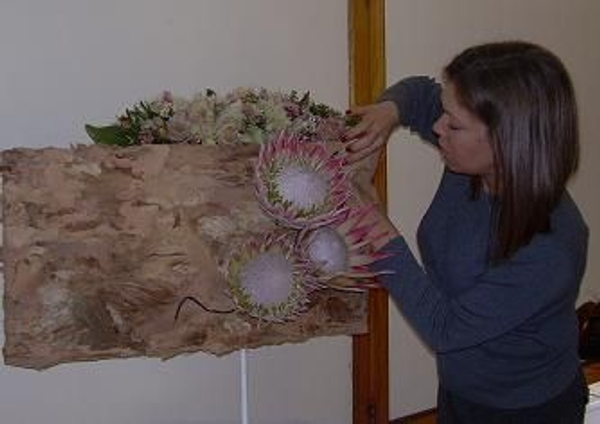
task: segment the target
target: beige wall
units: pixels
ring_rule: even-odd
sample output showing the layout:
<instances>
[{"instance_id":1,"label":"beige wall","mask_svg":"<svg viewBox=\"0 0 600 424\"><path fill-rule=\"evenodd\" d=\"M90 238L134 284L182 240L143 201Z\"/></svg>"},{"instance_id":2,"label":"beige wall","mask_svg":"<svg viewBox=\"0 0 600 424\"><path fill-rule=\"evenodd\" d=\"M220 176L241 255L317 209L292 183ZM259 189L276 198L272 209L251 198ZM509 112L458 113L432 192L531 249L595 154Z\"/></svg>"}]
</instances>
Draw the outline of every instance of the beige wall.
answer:
<instances>
[{"instance_id":1,"label":"beige wall","mask_svg":"<svg viewBox=\"0 0 600 424\"><path fill-rule=\"evenodd\" d=\"M600 182L600 128L597 124L599 117L597 104L600 97L600 46L600 3L596 0L451 0L388 0L387 5L387 51L389 84L406 75L423 74L438 76L441 68L451 57L469 45L497 39L525 39L546 45L561 57L571 72L578 96L580 110L582 153L581 170L571 186L571 191L586 217L591 233L589 262L580 301L592 298L600 300L600 205L597 186ZM399 132L390 144L389 167L390 214L414 247L415 229L435 189L441 166L436 153L405 132ZM431 407L435 401L436 378L432 358L404 322L397 311L393 308L391 320L391 416L396 417Z\"/></svg>"},{"instance_id":2,"label":"beige wall","mask_svg":"<svg viewBox=\"0 0 600 424\"><path fill-rule=\"evenodd\" d=\"M0 50L3 59L0 68L0 149L15 147L67 146L72 143L90 143L83 131L84 123L108 123L126 106L167 89L184 96L208 88L224 91L242 85L312 91L316 98L344 110L348 99L346 2L335 0L125 0L82 1L78 0L1 0L0 5ZM163 362L146 359L117 360L64 365L40 373L0 365L0 423L6 424L230 424L242 422L240 354L217 358L200 353ZM351 422L351 343L348 337L316 339L304 344L265 348L248 352L248 424L345 424Z\"/></svg>"}]
</instances>

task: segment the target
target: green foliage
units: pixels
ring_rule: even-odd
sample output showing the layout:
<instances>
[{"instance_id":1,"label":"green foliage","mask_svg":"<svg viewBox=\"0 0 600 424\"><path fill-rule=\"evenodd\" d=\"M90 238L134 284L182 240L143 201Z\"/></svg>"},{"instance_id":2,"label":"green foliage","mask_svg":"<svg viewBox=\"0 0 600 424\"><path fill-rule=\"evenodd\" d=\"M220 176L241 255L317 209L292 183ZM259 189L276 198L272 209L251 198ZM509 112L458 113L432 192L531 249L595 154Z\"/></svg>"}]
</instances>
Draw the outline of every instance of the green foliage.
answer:
<instances>
[{"instance_id":1,"label":"green foliage","mask_svg":"<svg viewBox=\"0 0 600 424\"><path fill-rule=\"evenodd\" d=\"M165 143L169 143L166 137L166 128L168 120L172 117L173 113L172 108L142 101L131 108L127 108L123 114L119 116L117 124L100 127L89 125L85 126L86 132L95 143L102 144L124 146L128 146L140 144L144 144L144 140L158 144Z\"/></svg>"},{"instance_id":2,"label":"green foliage","mask_svg":"<svg viewBox=\"0 0 600 424\"><path fill-rule=\"evenodd\" d=\"M94 126L87 124L85 127L86 132L91 139L97 144L102 144L120 146L127 146L131 144L125 133L120 125L112 125L101 127Z\"/></svg>"},{"instance_id":3,"label":"green foliage","mask_svg":"<svg viewBox=\"0 0 600 424\"><path fill-rule=\"evenodd\" d=\"M354 115L349 115L351 116L346 116L344 120L344 123L346 127L353 127L359 123L362 117Z\"/></svg>"}]
</instances>

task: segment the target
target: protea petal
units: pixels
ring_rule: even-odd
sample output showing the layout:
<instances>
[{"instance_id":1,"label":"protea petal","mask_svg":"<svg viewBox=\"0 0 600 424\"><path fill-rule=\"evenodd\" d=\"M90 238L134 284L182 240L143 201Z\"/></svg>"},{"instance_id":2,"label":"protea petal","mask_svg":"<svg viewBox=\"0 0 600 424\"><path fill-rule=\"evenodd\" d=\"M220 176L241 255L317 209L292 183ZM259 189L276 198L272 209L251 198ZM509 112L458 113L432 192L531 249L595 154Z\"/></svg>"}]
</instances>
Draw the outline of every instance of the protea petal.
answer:
<instances>
[{"instance_id":1,"label":"protea petal","mask_svg":"<svg viewBox=\"0 0 600 424\"><path fill-rule=\"evenodd\" d=\"M305 277L308 273L306 263L295 254L293 246L295 238L287 234L278 235L271 233L264 236L250 239L229 261L227 265L227 273L229 292L238 309L254 317L267 321L282 321L291 320L305 311L308 301L307 295L310 291L310 284L305 283Z\"/></svg>"},{"instance_id":2,"label":"protea petal","mask_svg":"<svg viewBox=\"0 0 600 424\"><path fill-rule=\"evenodd\" d=\"M287 227L298 229L325 225L336 221L348 210L346 203L351 193L351 189L343 157L328 152L324 144L318 143L308 143L294 135L283 132L270 143L262 145L255 170L255 189L257 198L264 211L276 222Z\"/></svg>"}]
</instances>

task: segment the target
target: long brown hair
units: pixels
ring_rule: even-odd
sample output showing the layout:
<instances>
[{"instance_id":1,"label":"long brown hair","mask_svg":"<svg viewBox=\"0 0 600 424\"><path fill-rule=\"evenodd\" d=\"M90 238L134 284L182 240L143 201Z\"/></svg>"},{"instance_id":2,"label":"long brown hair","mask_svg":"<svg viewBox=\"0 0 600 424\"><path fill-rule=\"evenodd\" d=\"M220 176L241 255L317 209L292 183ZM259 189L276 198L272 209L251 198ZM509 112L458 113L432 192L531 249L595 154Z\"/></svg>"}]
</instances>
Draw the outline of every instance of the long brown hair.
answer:
<instances>
[{"instance_id":1,"label":"long brown hair","mask_svg":"<svg viewBox=\"0 0 600 424\"><path fill-rule=\"evenodd\" d=\"M487 126L494 154L497 182L493 224L494 244L492 259L501 260L508 258L521 247L527 245L536 233L551 231L550 216L564 194L567 182L578 166L579 150L577 108L572 82L563 64L553 53L538 45L520 41L511 41L484 44L467 49L452 60L444 70L444 77L455 86L461 104ZM481 190L481 179L473 176L472 185L477 193Z\"/></svg>"}]
</instances>

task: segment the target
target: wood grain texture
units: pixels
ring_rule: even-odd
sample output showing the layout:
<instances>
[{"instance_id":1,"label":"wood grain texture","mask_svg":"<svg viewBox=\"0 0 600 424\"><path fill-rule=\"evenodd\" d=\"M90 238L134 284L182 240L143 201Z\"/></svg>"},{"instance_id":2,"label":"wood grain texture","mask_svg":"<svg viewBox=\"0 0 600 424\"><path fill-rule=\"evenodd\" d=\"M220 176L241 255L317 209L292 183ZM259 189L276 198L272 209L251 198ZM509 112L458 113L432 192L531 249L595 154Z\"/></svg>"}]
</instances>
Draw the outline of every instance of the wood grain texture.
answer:
<instances>
[{"instance_id":1,"label":"wood grain texture","mask_svg":"<svg viewBox=\"0 0 600 424\"><path fill-rule=\"evenodd\" d=\"M369 292L368 323L368 334L353 336L353 424L388 424L389 416L388 303L387 293L382 288ZM385 57L385 0L348 0L349 19L350 95L350 103L354 105L364 105L374 102L385 87L386 80L385 73L386 66ZM386 153L382 152L377 164L374 181L378 196L383 204L387 204Z\"/></svg>"}]
</instances>

